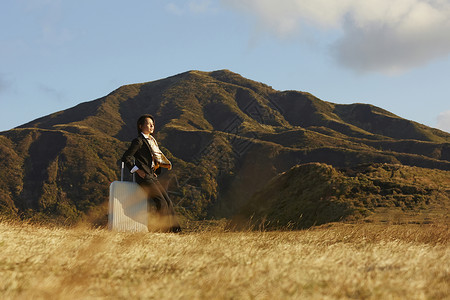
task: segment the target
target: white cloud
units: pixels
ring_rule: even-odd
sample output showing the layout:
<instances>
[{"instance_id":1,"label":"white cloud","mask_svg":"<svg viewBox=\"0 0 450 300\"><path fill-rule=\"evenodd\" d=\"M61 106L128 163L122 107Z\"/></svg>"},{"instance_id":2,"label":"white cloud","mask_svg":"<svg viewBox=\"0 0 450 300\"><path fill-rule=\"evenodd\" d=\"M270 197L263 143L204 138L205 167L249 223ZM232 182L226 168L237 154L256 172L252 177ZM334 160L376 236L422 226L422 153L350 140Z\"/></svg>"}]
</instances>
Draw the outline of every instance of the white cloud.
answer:
<instances>
[{"instance_id":1,"label":"white cloud","mask_svg":"<svg viewBox=\"0 0 450 300\"><path fill-rule=\"evenodd\" d=\"M22 0L22 1L24 4L26 9L30 11L38 10L55 4L59 5L61 2L61 0Z\"/></svg>"},{"instance_id":2,"label":"white cloud","mask_svg":"<svg viewBox=\"0 0 450 300\"><path fill-rule=\"evenodd\" d=\"M188 12L191 13L199 14L206 13L212 11L214 11L211 0L190 0L192 1L185 2L181 5L171 2L166 5L166 10L170 13L174 14L175 15L182 15Z\"/></svg>"},{"instance_id":3,"label":"white cloud","mask_svg":"<svg viewBox=\"0 0 450 300\"><path fill-rule=\"evenodd\" d=\"M12 86L12 81L5 75L0 73L0 94L6 93L7 91L11 90Z\"/></svg>"},{"instance_id":4,"label":"white cloud","mask_svg":"<svg viewBox=\"0 0 450 300\"><path fill-rule=\"evenodd\" d=\"M195 13L203 13L208 12L211 8L211 0L191 0L193 1L189 1L189 10Z\"/></svg>"},{"instance_id":5,"label":"white cloud","mask_svg":"<svg viewBox=\"0 0 450 300\"><path fill-rule=\"evenodd\" d=\"M174 3L168 3L166 6L166 10L170 13L171 13L175 15L182 15L183 13L183 9L176 4Z\"/></svg>"},{"instance_id":6,"label":"white cloud","mask_svg":"<svg viewBox=\"0 0 450 300\"><path fill-rule=\"evenodd\" d=\"M447 132L450 133L450 110L448 110L443 112L442 112L438 115L437 120L437 128L438 128Z\"/></svg>"},{"instance_id":7,"label":"white cloud","mask_svg":"<svg viewBox=\"0 0 450 300\"><path fill-rule=\"evenodd\" d=\"M6 103L12 100L9 98L11 95L16 93L16 89L14 80L8 76L4 74L0 73L0 103L3 107Z\"/></svg>"},{"instance_id":8,"label":"white cloud","mask_svg":"<svg viewBox=\"0 0 450 300\"><path fill-rule=\"evenodd\" d=\"M6 80L3 76L2 77L0 73L0 93L2 93L8 89L9 85Z\"/></svg>"},{"instance_id":9,"label":"white cloud","mask_svg":"<svg viewBox=\"0 0 450 300\"><path fill-rule=\"evenodd\" d=\"M304 0L222 0L222 3L235 10L255 17L258 28L265 30L281 38L296 36L306 25L325 31L339 32L338 38L330 46L330 54L342 65L360 71L375 71L387 73L401 72L427 63L432 60L445 57L450 54L450 1L445 0Z\"/></svg>"},{"instance_id":10,"label":"white cloud","mask_svg":"<svg viewBox=\"0 0 450 300\"><path fill-rule=\"evenodd\" d=\"M52 46L61 45L73 40L75 36L71 31L63 27L65 12L64 12L62 0L22 0L25 12L32 17L31 19L36 20L37 24L36 24L40 29L40 34L39 39L43 44Z\"/></svg>"},{"instance_id":11,"label":"white cloud","mask_svg":"<svg viewBox=\"0 0 450 300\"><path fill-rule=\"evenodd\" d=\"M66 98L65 94L61 91L54 88L41 83L42 84L38 84L38 90L47 97L50 97L48 98L57 102L63 102Z\"/></svg>"}]
</instances>

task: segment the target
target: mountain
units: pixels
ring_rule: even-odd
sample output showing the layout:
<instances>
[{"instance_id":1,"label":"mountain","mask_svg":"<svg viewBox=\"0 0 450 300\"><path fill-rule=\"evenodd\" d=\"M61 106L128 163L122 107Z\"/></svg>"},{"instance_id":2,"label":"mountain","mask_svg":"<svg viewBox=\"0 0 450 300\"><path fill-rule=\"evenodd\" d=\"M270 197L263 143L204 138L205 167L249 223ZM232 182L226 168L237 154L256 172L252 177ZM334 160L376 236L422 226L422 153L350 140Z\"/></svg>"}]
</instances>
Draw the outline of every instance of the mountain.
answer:
<instances>
[{"instance_id":1,"label":"mountain","mask_svg":"<svg viewBox=\"0 0 450 300\"><path fill-rule=\"evenodd\" d=\"M325 163L336 168L356 167L363 164L384 163L450 171L450 134L397 116L383 109L367 104L336 104L321 100L306 92L294 91L278 91L265 84L247 79L226 69L212 72L191 71L151 82L123 86L104 97L37 119L11 130L0 132L0 210L4 214L28 218L57 220L68 224L85 218L93 222L105 223L109 183L119 178L119 159L131 140L136 134L136 120L142 113L151 113L156 119L156 137L163 150L173 162L174 170L162 173L161 181L167 188L179 212L190 218L230 217L243 208L255 192L265 187L270 179L296 165L313 162Z\"/></svg>"}]
</instances>

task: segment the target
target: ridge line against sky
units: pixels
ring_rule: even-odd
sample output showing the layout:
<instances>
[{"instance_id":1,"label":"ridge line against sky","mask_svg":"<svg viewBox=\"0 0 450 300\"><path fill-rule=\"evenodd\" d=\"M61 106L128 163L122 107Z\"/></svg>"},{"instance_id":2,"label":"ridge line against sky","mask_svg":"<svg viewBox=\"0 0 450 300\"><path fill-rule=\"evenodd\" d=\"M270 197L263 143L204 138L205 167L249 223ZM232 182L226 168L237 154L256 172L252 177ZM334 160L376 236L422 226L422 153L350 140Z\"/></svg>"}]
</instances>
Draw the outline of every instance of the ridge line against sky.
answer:
<instances>
[{"instance_id":1,"label":"ridge line against sky","mask_svg":"<svg viewBox=\"0 0 450 300\"><path fill-rule=\"evenodd\" d=\"M386 109L402 117L450 132L450 16L450 0L228 0L149 1L137 0L126 3L116 0L87 2L56 0L4 0L0 5L0 100L0 131L7 130L42 116L104 96L121 85L157 80L190 70L211 71L221 69L228 69L250 79L265 83L279 90L294 90L307 91L324 100L337 103L369 103Z\"/></svg>"}]
</instances>

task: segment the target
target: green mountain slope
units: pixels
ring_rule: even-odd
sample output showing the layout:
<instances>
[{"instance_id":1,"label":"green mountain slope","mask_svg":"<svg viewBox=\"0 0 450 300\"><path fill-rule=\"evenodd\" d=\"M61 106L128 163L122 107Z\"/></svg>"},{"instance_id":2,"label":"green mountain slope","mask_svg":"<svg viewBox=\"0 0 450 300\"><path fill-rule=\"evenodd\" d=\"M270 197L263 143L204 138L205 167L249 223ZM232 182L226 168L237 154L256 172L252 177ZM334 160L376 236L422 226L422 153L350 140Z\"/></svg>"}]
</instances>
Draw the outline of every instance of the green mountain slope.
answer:
<instances>
[{"instance_id":1,"label":"green mountain slope","mask_svg":"<svg viewBox=\"0 0 450 300\"><path fill-rule=\"evenodd\" d=\"M264 187L270 179L298 164L313 162L321 162L337 167L353 167L361 164L380 163L399 164L444 170L450 170L450 134L401 118L382 109L366 104L339 105L321 100L308 93L295 91L277 91L264 84L250 80L227 70L210 72L191 71L156 81L123 86L106 96L35 120L11 130L0 133L0 154L2 167L0 171L0 211L17 216L58 219L71 222L87 216L96 220L105 220L109 183L119 177L119 159L131 140L136 134L136 120L143 113L154 114L156 121L156 138L173 163L173 171L165 172L161 177L180 212L192 218L229 217L241 209L255 192Z\"/></svg>"},{"instance_id":2,"label":"green mountain slope","mask_svg":"<svg viewBox=\"0 0 450 300\"><path fill-rule=\"evenodd\" d=\"M290 228L305 228L316 225L344 220L352 220L365 219L369 221L377 220L403 222L429 222L434 219L439 219L442 223L449 218L450 196L450 172L437 170L399 165L381 164L374 164L342 169L336 169L329 165L320 163L311 163L296 166L272 179L265 188L257 192L243 208L234 221L235 226L250 226L267 229Z\"/></svg>"}]
</instances>

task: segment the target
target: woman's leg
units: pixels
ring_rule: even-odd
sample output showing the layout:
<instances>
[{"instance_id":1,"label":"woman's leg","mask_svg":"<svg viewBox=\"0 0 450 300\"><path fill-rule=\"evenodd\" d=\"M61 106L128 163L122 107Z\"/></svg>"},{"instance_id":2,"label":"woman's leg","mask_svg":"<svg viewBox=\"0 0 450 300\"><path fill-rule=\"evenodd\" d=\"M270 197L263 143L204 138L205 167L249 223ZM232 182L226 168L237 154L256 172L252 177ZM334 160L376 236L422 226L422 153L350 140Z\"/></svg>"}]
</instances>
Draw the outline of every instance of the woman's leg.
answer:
<instances>
[{"instance_id":1,"label":"woman's leg","mask_svg":"<svg viewBox=\"0 0 450 300\"><path fill-rule=\"evenodd\" d=\"M146 192L148 197L149 205L153 202L156 206L157 213L156 220L153 215L149 221L152 225L151 227L156 227L158 231L165 231L180 232L181 230L180 226L175 215L175 212L172 201L163 187L156 178L146 178L144 179L140 178L137 182Z\"/></svg>"}]
</instances>

